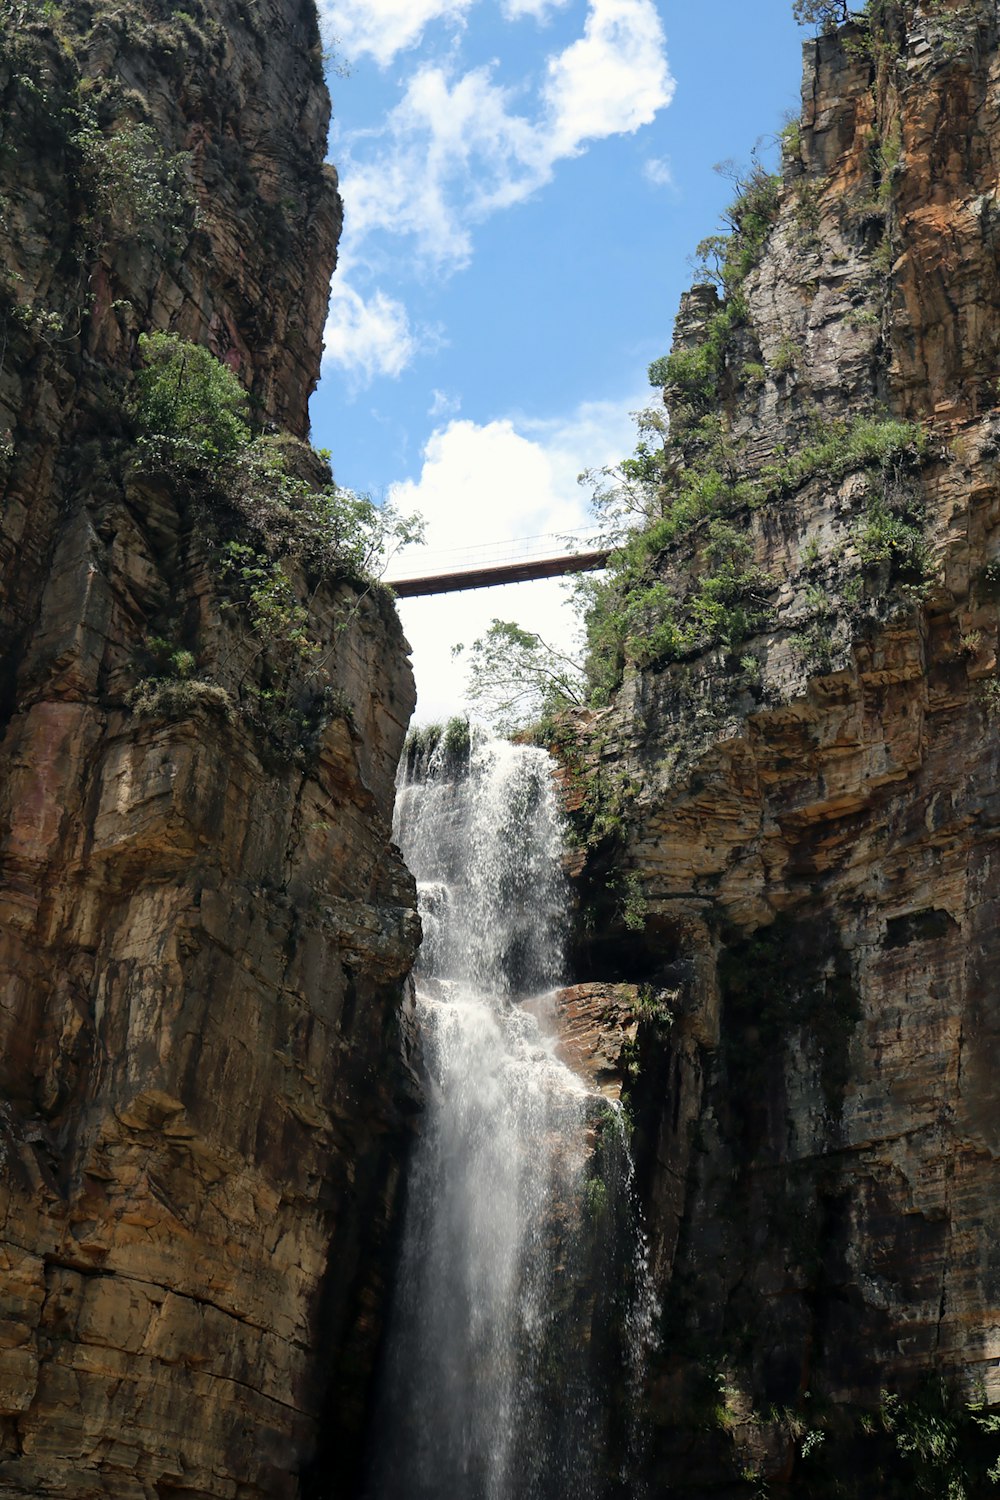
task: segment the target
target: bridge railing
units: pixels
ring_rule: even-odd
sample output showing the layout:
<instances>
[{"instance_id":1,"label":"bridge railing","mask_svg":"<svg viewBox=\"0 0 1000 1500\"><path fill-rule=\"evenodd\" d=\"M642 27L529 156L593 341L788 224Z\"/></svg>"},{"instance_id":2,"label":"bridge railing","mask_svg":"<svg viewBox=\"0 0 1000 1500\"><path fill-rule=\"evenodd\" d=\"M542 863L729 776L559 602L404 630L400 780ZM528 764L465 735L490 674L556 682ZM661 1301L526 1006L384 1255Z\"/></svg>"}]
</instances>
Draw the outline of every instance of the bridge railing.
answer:
<instances>
[{"instance_id":1,"label":"bridge railing","mask_svg":"<svg viewBox=\"0 0 1000 1500\"><path fill-rule=\"evenodd\" d=\"M592 527L557 533L541 533L526 537L445 549L408 548L405 555L391 560L383 579L401 597L457 591L537 578L550 577L597 569L605 565L609 549L596 544Z\"/></svg>"}]
</instances>

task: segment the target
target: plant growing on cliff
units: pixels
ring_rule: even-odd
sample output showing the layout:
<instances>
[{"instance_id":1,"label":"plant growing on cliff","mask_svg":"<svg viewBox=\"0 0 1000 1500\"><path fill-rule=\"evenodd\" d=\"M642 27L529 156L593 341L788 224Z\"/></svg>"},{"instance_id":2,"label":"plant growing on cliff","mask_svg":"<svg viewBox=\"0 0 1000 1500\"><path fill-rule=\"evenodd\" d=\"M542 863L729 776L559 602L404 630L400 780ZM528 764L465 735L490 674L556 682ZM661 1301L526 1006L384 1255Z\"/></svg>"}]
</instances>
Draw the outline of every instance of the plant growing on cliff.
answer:
<instances>
[{"instance_id":1,"label":"plant growing on cliff","mask_svg":"<svg viewBox=\"0 0 1000 1500\"><path fill-rule=\"evenodd\" d=\"M135 377L130 406L140 433L139 443L160 451L174 462L210 465L248 448L251 438L248 395L235 374L204 348L167 333L140 334L138 345L143 362Z\"/></svg>"},{"instance_id":2,"label":"plant growing on cliff","mask_svg":"<svg viewBox=\"0 0 1000 1500\"><path fill-rule=\"evenodd\" d=\"M825 32L834 30L850 18L852 8L848 0L793 0L792 7L794 18L801 25L815 25Z\"/></svg>"},{"instance_id":3,"label":"plant growing on cliff","mask_svg":"<svg viewBox=\"0 0 1000 1500\"><path fill-rule=\"evenodd\" d=\"M206 350L171 334L158 333L139 337L143 366L139 368L126 406L135 428L138 466L180 479L193 499L197 525L215 571L229 625L229 647L218 670L231 687L248 722L264 731L281 758L296 757L316 742L318 730L337 708L327 669L339 635L376 582L372 574L389 548L420 538L420 521L331 484L327 463L304 444L286 436L252 434L249 399L236 374ZM341 607L319 640L312 622L309 603L325 579L350 581L355 587L354 604ZM173 689L155 700L165 704L178 698Z\"/></svg>"},{"instance_id":4,"label":"plant growing on cliff","mask_svg":"<svg viewBox=\"0 0 1000 1500\"><path fill-rule=\"evenodd\" d=\"M98 247L114 237L163 232L169 240L193 204L185 179L186 154L167 155L155 130L146 124L125 120L106 133L100 128L93 105L87 99L74 108L80 126L70 139L80 155L80 179L91 209L83 225L88 238Z\"/></svg>"},{"instance_id":5,"label":"plant growing on cliff","mask_svg":"<svg viewBox=\"0 0 1000 1500\"><path fill-rule=\"evenodd\" d=\"M584 694L581 667L574 658L551 646L538 634L524 629L514 622L494 619L485 635L475 640L468 649L467 693L470 700L483 709L492 724L501 732L511 732L534 720L550 716L567 707L581 705ZM453 655L460 656L467 650L462 644L453 647Z\"/></svg>"},{"instance_id":6,"label":"plant growing on cliff","mask_svg":"<svg viewBox=\"0 0 1000 1500\"><path fill-rule=\"evenodd\" d=\"M781 180L756 162L745 173L727 161L715 169L731 180L738 191L722 216L727 233L710 235L697 246L698 283L715 285L724 298L706 324L703 336L694 348L675 349L671 354L653 361L648 370L650 384L670 389L675 401L697 415L712 410L737 330L747 319L747 305L741 290L744 280L761 258L780 206Z\"/></svg>"},{"instance_id":7,"label":"plant growing on cliff","mask_svg":"<svg viewBox=\"0 0 1000 1500\"><path fill-rule=\"evenodd\" d=\"M918 1493L939 1500L967 1500L984 1493L983 1480L1000 1483L1000 1414L990 1412L982 1398L970 1401L951 1388L941 1374L928 1375L907 1400L887 1390L881 1393L879 1416L884 1431L890 1435Z\"/></svg>"},{"instance_id":8,"label":"plant growing on cliff","mask_svg":"<svg viewBox=\"0 0 1000 1500\"><path fill-rule=\"evenodd\" d=\"M907 512L902 477L920 466L926 453L927 440L917 425L871 415L832 423L814 422L812 437L793 453L779 452L753 467L714 417L705 416L678 439L668 432L655 459L644 449L647 524L638 523L622 537L603 578L587 580L577 587L585 618L588 651L585 666L591 703L607 702L628 663L655 667L719 644L731 653L766 623L774 581L754 564L748 524L752 513L820 478L835 483L854 472L869 471L883 500L872 499L856 537L864 567L902 580L923 577L924 551L919 518ZM830 659L824 620L796 643L817 663Z\"/></svg>"},{"instance_id":9,"label":"plant growing on cliff","mask_svg":"<svg viewBox=\"0 0 1000 1500\"><path fill-rule=\"evenodd\" d=\"M908 574L915 578L921 578L926 574L927 560L927 548L921 527L905 513L893 512L883 497L871 501L864 522L857 532L856 541L862 565L868 569L877 569L884 566L899 574Z\"/></svg>"},{"instance_id":10,"label":"plant growing on cliff","mask_svg":"<svg viewBox=\"0 0 1000 1500\"><path fill-rule=\"evenodd\" d=\"M167 333L141 334L138 347L144 363L136 374L128 408L137 429L140 452L145 466L181 470L207 501L216 520L226 508L248 528L256 556L266 559L289 558L320 576L327 573L368 581L388 551L420 540L423 526L419 517L376 505L367 497L292 471L298 466L320 476L326 466L302 444L281 436L251 434L249 397L235 373L204 348Z\"/></svg>"}]
</instances>

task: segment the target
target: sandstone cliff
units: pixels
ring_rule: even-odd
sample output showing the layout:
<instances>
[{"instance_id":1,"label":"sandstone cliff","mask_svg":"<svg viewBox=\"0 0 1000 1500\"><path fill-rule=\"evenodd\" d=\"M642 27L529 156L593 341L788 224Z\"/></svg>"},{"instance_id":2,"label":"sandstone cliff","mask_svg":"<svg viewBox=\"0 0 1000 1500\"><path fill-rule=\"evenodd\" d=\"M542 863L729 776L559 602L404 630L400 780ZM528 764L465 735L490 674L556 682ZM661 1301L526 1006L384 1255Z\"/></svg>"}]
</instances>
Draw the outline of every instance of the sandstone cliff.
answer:
<instances>
[{"instance_id":1,"label":"sandstone cliff","mask_svg":"<svg viewBox=\"0 0 1000 1500\"><path fill-rule=\"evenodd\" d=\"M640 1025L634 1105L656 1269L666 1312L652 1395L656 1482L675 1494L889 1495L986 1493L998 1443L985 1410L1000 1403L1000 1104L1000 934L998 930L998 438L1000 75L996 6L987 0L879 3L861 20L806 45L802 122L786 129L780 182L752 173L734 213L735 235L709 251L722 271L687 297L662 375L673 424L655 474L659 507L643 546L626 557L590 624L606 659L617 649L622 679L562 744L569 801L591 849L578 861L584 916L579 977L647 980L675 991L669 1042Z\"/></svg>"},{"instance_id":2,"label":"sandstone cliff","mask_svg":"<svg viewBox=\"0 0 1000 1500\"><path fill-rule=\"evenodd\" d=\"M0 1494L145 1497L291 1495L329 1417L331 1370L351 1380L337 1419L350 1430L372 1353L372 1324L408 1086L397 1067L400 993L417 937L412 884L389 842L393 774L414 691L394 610L349 567L318 569L287 543L297 523L257 482L236 499L208 473L141 453L128 397L139 332L165 329L214 352L250 393L256 427L275 433L283 497L325 495L323 465L302 446L341 214L334 175L323 164L329 109L313 0L61 0L4 0L0 8L2 306L0 310L0 638L3 664L0 731Z\"/></svg>"}]
</instances>

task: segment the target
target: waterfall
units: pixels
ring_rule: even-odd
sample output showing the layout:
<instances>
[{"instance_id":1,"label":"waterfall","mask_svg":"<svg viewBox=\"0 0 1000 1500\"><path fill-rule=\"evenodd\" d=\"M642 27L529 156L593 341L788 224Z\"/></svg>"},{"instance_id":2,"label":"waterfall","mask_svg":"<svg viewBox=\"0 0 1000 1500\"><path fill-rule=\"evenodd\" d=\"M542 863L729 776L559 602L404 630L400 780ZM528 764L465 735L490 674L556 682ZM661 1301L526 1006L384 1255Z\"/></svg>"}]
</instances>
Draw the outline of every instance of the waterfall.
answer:
<instances>
[{"instance_id":1,"label":"waterfall","mask_svg":"<svg viewBox=\"0 0 1000 1500\"><path fill-rule=\"evenodd\" d=\"M561 981L566 899L561 864L561 826L546 752L485 739L474 743L460 775L441 753L398 791L397 837L418 884L425 935L417 978L417 1007L429 1087L428 1105L408 1177L402 1251L365 1493L369 1500L594 1500L640 1492L609 1475L612 1406L602 1385L623 1380L620 1356L613 1372L596 1373L613 1333L600 1325L616 1296L594 1282L609 1270L604 1180L594 1177L595 1138L606 1160L621 1163L621 1130L609 1105L563 1064L528 1003ZM630 1294L616 1321L624 1341L638 1347L642 1298Z\"/></svg>"}]
</instances>

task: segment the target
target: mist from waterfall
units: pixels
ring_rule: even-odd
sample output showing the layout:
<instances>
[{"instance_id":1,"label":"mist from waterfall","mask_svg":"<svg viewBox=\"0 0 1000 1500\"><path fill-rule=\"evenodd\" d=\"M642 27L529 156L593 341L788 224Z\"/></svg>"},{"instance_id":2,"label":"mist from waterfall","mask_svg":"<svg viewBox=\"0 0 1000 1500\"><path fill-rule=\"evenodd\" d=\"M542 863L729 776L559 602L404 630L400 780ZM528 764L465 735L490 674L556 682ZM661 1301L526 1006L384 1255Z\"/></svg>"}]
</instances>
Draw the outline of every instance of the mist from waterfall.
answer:
<instances>
[{"instance_id":1,"label":"mist from waterfall","mask_svg":"<svg viewBox=\"0 0 1000 1500\"><path fill-rule=\"evenodd\" d=\"M597 1500L640 1492L607 1472L611 1406L596 1371L606 1339L596 1326L608 1289L594 1286L593 1179L595 1132L604 1132L606 1155L615 1156L613 1109L562 1063L526 1001L552 989L562 978L566 893L561 866L562 833L547 753L488 739L472 744L466 774L457 775L442 748L420 775L399 788L396 836L417 879L425 935L417 978L417 1007L430 1097L408 1176L401 1262L391 1316L366 1497L370 1500ZM642 1312L630 1304L618 1319L628 1340L641 1343ZM628 1380L618 1357L611 1379Z\"/></svg>"}]
</instances>

